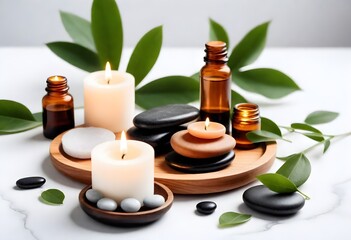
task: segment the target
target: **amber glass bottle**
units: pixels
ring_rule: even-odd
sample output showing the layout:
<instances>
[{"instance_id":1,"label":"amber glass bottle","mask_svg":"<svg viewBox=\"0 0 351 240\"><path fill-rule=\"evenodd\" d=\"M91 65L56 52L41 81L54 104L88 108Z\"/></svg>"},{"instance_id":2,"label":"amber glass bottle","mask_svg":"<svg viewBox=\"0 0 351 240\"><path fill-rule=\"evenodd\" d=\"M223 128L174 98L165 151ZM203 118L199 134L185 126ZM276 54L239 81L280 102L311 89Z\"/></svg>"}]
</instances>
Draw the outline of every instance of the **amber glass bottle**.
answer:
<instances>
[{"instance_id":1,"label":"amber glass bottle","mask_svg":"<svg viewBox=\"0 0 351 240\"><path fill-rule=\"evenodd\" d=\"M67 79L62 76L52 76L47 79L47 85L46 89L47 93L42 99L43 113L43 132L44 136L50 139L54 138L61 133L75 126L74 119L74 109L73 98L68 92L69 88L67 84Z\"/></svg>"},{"instance_id":2,"label":"amber glass bottle","mask_svg":"<svg viewBox=\"0 0 351 240\"><path fill-rule=\"evenodd\" d=\"M250 149L256 147L256 144L254 144L249 140L247 139L246 134L251 131L260 130L261 126L260 116L259 109L258 105L251 103L239 103L241 104L236 104L233 110L232 127L232 135L236 141L236 147L246 149Z\"/></svg>"},{"instance_id":3,"label":"amber glass bottle","mask_svg":"<svg viewBox=\"0 0 351 240\"><path fill-rule=\"evenodd\" d=\"M205 44L206 50L205 48L206 55L203 60L207 63L202 68L200 72L200 120L205 120L208 116L211 121L222 123L226 128L226 133L230 134L230 113L231 91L231 71L227 64L227 52L226 43L219 41L212 41Z\"/></svg>"}]
</instances>

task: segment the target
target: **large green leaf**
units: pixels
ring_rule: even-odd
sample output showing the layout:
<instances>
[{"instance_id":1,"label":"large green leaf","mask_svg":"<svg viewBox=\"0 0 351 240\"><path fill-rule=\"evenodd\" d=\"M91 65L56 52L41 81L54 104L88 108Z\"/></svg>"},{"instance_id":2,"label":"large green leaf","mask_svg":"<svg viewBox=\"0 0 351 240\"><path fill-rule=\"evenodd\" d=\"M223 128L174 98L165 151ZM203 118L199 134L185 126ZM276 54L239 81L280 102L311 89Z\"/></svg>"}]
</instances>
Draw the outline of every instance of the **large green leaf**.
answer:
<instances>
[{"instance_id":1,"label":"large green leaf","mask_svg":"<svg viewBox=\"0 0 351 240\"><path fill-rule=\"evenodd\" d=\"M296 153L298 154L293 154L285 158L286 162L280 167L276 173L277 173L286 177L290 180L298 187L305 183L309 177L311 172L311 165L309 161L306 156L302 153Z\"/></svg>"},{"instance_id":2,"label":"large green leaf","mask_svg":"<svg viewBox=\"0 0 351 240\"><path fill-rule=\"evenodd\" d=\"M47 45L51 51L55 53L56 55L69 63L83 70L90 72L96 71L102 69L100 65L98 57L95 53L88 49L77 44L68 42L50 42L52 43L47 43Z\"/></svg>"},{"instance_id":3,"label":"large green leaf","mask_svg":"<svg viewBox=\"0 0 351 240\"><path fill-rule=\"evenodd\" d=\"M15 133L31 129L40 126L41 122L37 121L27 107L20 103L14 101L6 100L0 100L0 134L6 134Z\"/></svg>"},{"instance_id":4,"label":"large green leaf","mask_svg":"<svg viewBox=\"0 0 351 240\"><path fill-rule=\"evenodd\" d=\"M231 105L233 108L236 104L243 103L247 103L248 101L241 95L237 92L233 90L231 90Z\"/></svg>"},{"instance_id":5,"label":"large green leaf","mask_svg":"<svg viewBox=\"0 0 351 240\"><path fill-rule=\"evenodd\" d=\"M300 88L290 77L279 71L274 69L264 68L254 69L241 72L233 72L233 80L237 85L245 90L259 94L260 94L268 98L275 99L283 97L295 91L300 90Z\"/></svg>"},{"instance_id":6,"label":"large green leaf","mask_svg":"<svg viewBox=\"0 0 351 240\"><path fill-rule=\"evenodd\" d=\"M305 123L312 124L318 124L327 123L332 121L336 118L338 117L339 113L335 112L327 111L314 111L307 116L305 120Z\"/></svg>"},{"instance_id":7,"label":"large green leaf","mask_svg":"<svg viewBox=\"0 0 351 240\"><path fill-rule=\"evenodd\" d=\"M162 105L178 103L188 103L197 100L199 96L199 82L190 77L182 76L168 76L153 81L142 87L136 90L136 104L142 108L147 109Z\"/></svg>"},{"instance_id":8,"label":"large green leaf","mask_svg":"<svg viewBox=\"0 0 351 240\"><path fill-rule=\"evenodd\" d=\"M270 132L275 134L281 137L282 137L282 135L280 129L277 124L273 122L273 121L267 118L263 117L261 117L261 130Z\"/></svg>"},{"instance_id":9,"label":"large green leaf","mask_svg":"<svg viewBox=\"0 0 351 240\"><path fill-rule=\"evenodd\" d=\"M258 58L265 46L268 27L270 22L266 22L257 26L247 33L244 37L236 46L233 50L229 58L228 62L228 66L233 70L237 70L244 66L246 66L254 62Z\"/></svg>"},{"instance_id":10,"label":"large green leaf","mask_svg":"<svg viewBox=\"0 0 351 240\"><path fill-rule=\"evenodd\" d=\"M294 192L298 190L295 184L285 176L275 173L266 173L268 174L263 174L256 177L260 181L267 187L271 190L278 193L290 193Z\"/></svg>"},{"instance_id":11,"label":"large green leaf","mask_svg":"<svg viewBox=\"0 0 351 240\"><path fill-rule=\"evenodd\" d=\"M246 137L252 142L255 143L264 142L268 142L278 140L283 140L289 142L290 142L289 140L285 139L278 135L274 133L268 131L262 130L257 130L246 133Z\"/></svg>"},{"instance_id":12,"label":"large green leaf","mask_svg":"<svg viewBox=\"0 0 351 240\"><path fill-rule=\"evenodd\" d=\"M304 133L302 134L316 141L322 142L321 141L325 140L324 139L322 132L314 127L311 126L305 123L292 123L291 126L294 129L304 130L310 132L308 133Z\"/></svg>"},{"instance_id":13,"label":"large green leaf","mask_svg":"<svg viewBox=\"0 0 351 240\"><path fill-rule=\"evenodd\" d=\"M95 46L91 30L91 26L90 22L78 16L68 12L60 11L61 20L67 32L73 40L76 43L89 49L93 51L95 51Z\"/></svg>"},{"instance_id":14,"label":"large green leaf","mask_svg":"<svg viewBox=\"0 0 351 240\"><path fill-rule=\"evenodd\" d=\"M95 44L100 60L101 66L104 68L107 61L109 61L111 65L111 69L118 69L122 52L123 42L123 33L122 22L117 4L116 4L115 0L94 0L93 2L91 14L91 22L92 32Z\"/></svg>"},{"instance_id":15,"label":"large green leaf","mask_svg":"<svg viewBox=\"0 0 351 240\"><path fill-rule=\"evenodd\" d=\"M127 68L127 72L132 74L135 78L135 85L137 86L144 78L150 71L154 65L159 55L161 49L162 43L162 25L151 30L144 35L140 40L136 46L130 58Z\"/></svg>"},{"instance_id":16,"label":"large green leaf","mask_svg":"<svg viewBox=\"0 0 351 240\"><path fill-rule=\"evenodd\" d=\"M227 33L223 26L221 25L217 22L212 19L209 20L210 26L210 40L213 41L222 41L226 43L227 47L228 50L229 48L229 38Z\"/></svg>"}]
</instances>

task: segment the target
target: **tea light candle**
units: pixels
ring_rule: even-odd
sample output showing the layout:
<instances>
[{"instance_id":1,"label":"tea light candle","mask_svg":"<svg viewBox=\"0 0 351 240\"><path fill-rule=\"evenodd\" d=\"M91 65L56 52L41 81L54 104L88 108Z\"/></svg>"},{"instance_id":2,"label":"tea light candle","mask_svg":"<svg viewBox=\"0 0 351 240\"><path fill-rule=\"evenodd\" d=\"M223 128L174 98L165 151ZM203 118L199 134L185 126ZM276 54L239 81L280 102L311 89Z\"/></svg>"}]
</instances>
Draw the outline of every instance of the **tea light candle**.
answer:
<instances>
[{"instance_id":1,"label":"tea light candle","mask_svg":"<svg viewBox=\"0 0 351 240\"><path fill-rule=\"evenodd\" d=\"M150 145L143 142L131 140L126 140L124 131L120 140L106 142L96 146L92 151L92 156L91 160L92 168L92 188L100 192L105 197L113 199L119 204L123 199L130 198L134 198L138 200L142 203L143 199L154 194L154 150Z\"/></svg>"},{"instance_id":2,"label":"tea light candle","mask_svg":"<svg viewBox=\"0 0 351 240\"><path fill-rule=\"evenodd\" d=\"M222 137L225 133L226 129L222 124L215 122L210 122L208 117L207 119L206 117L206 121L202 121L196 122L189 124L187 129L190 134L195 137L203 139L213 139Z\"/></svg>"},{"instance_id":3,"label":"tea light candle","mask_svg":"<svg viewBox=\"0 0 351 240\"><path fill-rule=\"evenodd\" d=\"M86 77L84 81L84 102L85 124L87 126L99 127L108 129L113 132L118 132L130 128L133 124L132 122L134 114L135 104L135 94L134 90L135 82L134 77L129 73L117 71L111 71L109 62L108 64L107 62L105 71L93 72Z\"/></svg>"}]
</instances>

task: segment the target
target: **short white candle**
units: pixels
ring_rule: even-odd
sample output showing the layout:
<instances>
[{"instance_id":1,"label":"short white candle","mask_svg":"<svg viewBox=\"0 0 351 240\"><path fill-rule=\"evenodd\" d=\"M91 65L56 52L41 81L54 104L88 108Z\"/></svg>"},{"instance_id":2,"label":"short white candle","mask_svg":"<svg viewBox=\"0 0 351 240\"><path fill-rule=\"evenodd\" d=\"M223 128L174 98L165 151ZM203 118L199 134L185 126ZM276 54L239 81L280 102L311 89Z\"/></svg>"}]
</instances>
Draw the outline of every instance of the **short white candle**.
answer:
<instances>
[{"instance_id":1,"label":"short white candle","mask_svg":"<svg viewBox=\"0 0 351 240\"><path fill-rule=\"evenodd\" d=\"M100 144L93 149L91 162L92 164L92 188L102 193L106 197L113 199L119 203L124 199L129 198L134 198L138 200L142 203L143 199L154 194L154 150L150 145L143 142L131 140L126 141L126 148L123 150L123 140L118 140L114 141L111 141Z\"/></svg>"},{"instance_id":2,"label":"short white candle","mask_svg":"<svg viewBox=\"0 0 351 240\"><path fill-rule=\"evenodd\" d=\"M93 72L86 77L84 81L84 101L85 125L88 126L99 127L108 129L114 132L118 132L129 128L133 125L132 121L134 116L135 104L135 81L133 76L129 73L117 71L111 71L107 66L105 71Z\"/></svg>"}]
</instances>

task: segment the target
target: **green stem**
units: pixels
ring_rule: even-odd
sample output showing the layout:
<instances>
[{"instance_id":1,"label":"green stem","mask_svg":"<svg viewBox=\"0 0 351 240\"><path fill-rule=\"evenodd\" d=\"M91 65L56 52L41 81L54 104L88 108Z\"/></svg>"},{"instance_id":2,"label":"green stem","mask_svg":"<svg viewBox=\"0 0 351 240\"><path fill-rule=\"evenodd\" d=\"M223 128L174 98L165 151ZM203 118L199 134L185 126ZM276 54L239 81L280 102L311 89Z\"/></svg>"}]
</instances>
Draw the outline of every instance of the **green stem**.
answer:
<instances>
[{"instance_id":1,"label":"green stem","mask_svg":"<svg viewBox=\"0 0 351 240\"><path fill-rule=\"evenodd\" d=\"M313 145L302 151L303 154L307 154L306 153L311 151L312 150L316 147L320 145L325 143L325 142L329 140L329 141L333 139L334 138L346 137L351 135L351 132L346 132L346 133L335 135L328 135L329 137L326 139ZM327 136L327 135L323 135L326 136Z\"/></svg>"},{"instance_id":2,"label":"green stem","mask_svg":"<svg viewBox=\"0 0 351 240\"><path fill-rule=\"evenodd\" d=\"M304 198L306 200L310 200L310 197L305 194L298 189L297 188L297 192L301 194Z\"/></svg>"}]
</instances>

